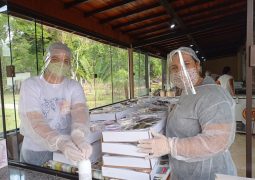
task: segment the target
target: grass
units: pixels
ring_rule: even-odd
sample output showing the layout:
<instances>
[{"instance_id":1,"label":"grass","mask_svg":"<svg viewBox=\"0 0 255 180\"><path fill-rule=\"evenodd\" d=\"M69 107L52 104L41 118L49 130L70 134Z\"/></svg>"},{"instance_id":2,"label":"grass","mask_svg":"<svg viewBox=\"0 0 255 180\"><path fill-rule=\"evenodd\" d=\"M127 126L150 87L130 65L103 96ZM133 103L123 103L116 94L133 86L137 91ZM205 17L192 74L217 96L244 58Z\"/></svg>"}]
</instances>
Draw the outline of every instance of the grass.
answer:
<instances>
[{"instance_id":1,"label":"grass","mask_svg":"<svg viewBox=\"0 0 255 180\"><path fill-rule=\"evenodd\" d=\"M15 118L15 113L14 109L5 109L5 118L7 131L9 130L16 129ZM3 132L3 123L4 122L0 121L0 132ZM20 125L20 120L18 116L18 114L16 114L17 116L17 125L18 129ZM0 116L2 120L2 112L0 115Z\"/></svg>"}]
</instances>

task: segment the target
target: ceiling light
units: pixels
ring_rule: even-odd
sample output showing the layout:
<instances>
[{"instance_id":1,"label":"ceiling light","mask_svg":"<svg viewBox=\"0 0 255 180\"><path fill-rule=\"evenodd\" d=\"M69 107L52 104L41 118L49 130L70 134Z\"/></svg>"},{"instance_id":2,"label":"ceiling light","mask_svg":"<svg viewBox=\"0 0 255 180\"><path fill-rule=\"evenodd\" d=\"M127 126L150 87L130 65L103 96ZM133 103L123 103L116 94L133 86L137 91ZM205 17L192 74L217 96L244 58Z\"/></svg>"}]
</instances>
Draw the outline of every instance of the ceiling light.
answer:
<instances>
[{"instance_id":1,"label":"ceiling light","mask_svg":"<svg viewBox=\"0 0 255 180\"><path fill-rule=\"evenodd\" d=\"M197 51L194 52L199 53L198 49Z\"/></svg>"},{"instance_id":2,"label":"ceiling light","mask_svg":"<svg viewBox=\"0 0 255 180\"><path fill-rule=\"evenodd\" d=\"M174 23L170 25L171 30L172 29L176 26L175 25Z\"/></svg>"},{"instance_id":3,"label":"ceiling light","mask_svg":"<svg viewBox=\"0 0 255 180\"><path fill-rule=\"evenodd\" d=\"M201 58L204 59L203 55Z\"/></svg>"},{"instance_id":4,"label":"ceiling light","mask_svg":"<svg viewBox=\"0 0 255 180\"><path fill-rule=\"evenodd\" d=\"M193 47L195 45L191 44L190 43L190 47Z\"/></svg>"}]
</instances>

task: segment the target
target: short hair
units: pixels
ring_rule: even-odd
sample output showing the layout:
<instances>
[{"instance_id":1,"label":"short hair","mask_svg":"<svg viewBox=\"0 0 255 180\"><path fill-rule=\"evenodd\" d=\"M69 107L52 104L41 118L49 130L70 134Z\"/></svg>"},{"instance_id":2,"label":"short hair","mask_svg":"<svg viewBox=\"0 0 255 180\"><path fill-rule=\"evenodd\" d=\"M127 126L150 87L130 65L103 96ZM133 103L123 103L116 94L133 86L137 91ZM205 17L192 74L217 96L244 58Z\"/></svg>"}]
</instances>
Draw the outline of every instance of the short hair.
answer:
<instances>
[{"instance_id":1,"label":"short hair","mask_svg":"<svg viewBox=\"0 0 255 180\"><path fill-rule=\"evenodd\" d=\"M230 71L231 70L229 66L225 66L222 71L222 74L228 74Z\"/></svg>"},{"instance_id":2,"label":"short hair","mask_svg":"<svg viewBox=\"0 0 255 180\"><path fill-rule=\"evenodd\" d=\"M46 56L45 61L48 61L49 58L54 55L59 53L60 51L64 51L69 58L71 58L72 54L70 48L65 44L61 42L55 42L49 45L51 46L48 47Z\"/></svg>"}]
</instances>

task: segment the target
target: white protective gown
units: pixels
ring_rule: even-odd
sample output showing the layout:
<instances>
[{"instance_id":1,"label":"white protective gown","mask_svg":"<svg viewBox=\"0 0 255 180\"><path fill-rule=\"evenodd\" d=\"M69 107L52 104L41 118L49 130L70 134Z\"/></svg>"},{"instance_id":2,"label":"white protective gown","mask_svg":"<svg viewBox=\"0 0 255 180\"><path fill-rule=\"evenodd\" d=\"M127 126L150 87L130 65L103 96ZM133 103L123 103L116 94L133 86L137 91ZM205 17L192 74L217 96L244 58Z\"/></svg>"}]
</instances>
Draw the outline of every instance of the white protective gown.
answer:
<instances>
[{"instance_id":1,"label":"white protective gown","mask_svg":"<svg viewBox=\"0 0 255 180\"><path fill-rule=\"evenodd\" d=\"M186 95L182 94L178 103L169 114L166 129L166 136L173 138L171 153L169 159L172 170L171 180L179 179L180 180L214 180L216 173L236 175L236 169L228 149L234 140L235 134L235 126L234 109L235 103L231 96L224 89L217 85L210 82L205 78L202 85L195 87L197 95L190 94Z\"/></svg>"}]
</instances>

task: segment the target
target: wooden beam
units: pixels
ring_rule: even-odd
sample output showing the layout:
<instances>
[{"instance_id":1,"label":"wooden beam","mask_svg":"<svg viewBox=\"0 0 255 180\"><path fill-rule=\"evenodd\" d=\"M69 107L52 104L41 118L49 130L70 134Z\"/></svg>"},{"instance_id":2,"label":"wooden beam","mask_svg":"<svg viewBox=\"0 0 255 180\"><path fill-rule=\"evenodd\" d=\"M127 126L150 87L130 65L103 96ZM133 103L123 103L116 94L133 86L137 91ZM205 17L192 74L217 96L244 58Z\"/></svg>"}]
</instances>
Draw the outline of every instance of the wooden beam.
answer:
<instances>
[{"instance_id":1,"label":"wooden beam","mask_svg":"<svg viewBox=\"0 0 255 180\"><path fill-rule=\"evenodd\" d=\"M204 26L203 25L195 27L196 28L191 28L189 29L189 33L191 34L207 31L214 29L218 27L223 27L230 24L234 23L238 23L242 22L242 17L241 20L237 21L233 21L232 17L227 17L222 21L217 23L216 21L208 24ZM134 47L147 45L156 43L166 39L170 39L176 36L184 35L188 34L188 32L186 31L178 31L180 32L172 33L168 33L161 36L155 37L156 38L145 39L141 41L135 42L133 44ZM238 13L239 17L241 17L240 14L239 15ZM236 17L238 16L233 16Z\"/></svg>"},{"instance_id":2,"label":"wooden beam","mask_svg":"<svg viewBox=\"0 0 255 180\"><path fill-rule=\"evenodd\" d=\"M69 9L67 8L71 8L80 4L87 2L89 0L73 0L73 1L65 3L64 4L64 8Z\"/></svg>"},{"instance_id":3,"label":"wooden beam","mask_svg":"<svg viewBox=\"0 0 255 180\"><path fill-rule=\"evenodd\" d=\"M243 24L238 25L240 26L232 26L230 27L217 29L209 31L201 32L203 33L192 34L194 37L197 37L197 39L202 39L207 37L211 38L212 36L216 36L215 38L221 37L225 37L231 35L231 33L235 33L236 32L241 34L241 32L245 30L245 23Z\"/></svg>"},{"instance_id":4,"label":"wooden beam","mask_svg":"<svg viewBox=\"0 0 255 180\"><path fill-rule=\"evenodd\" d=\"M212 49L214 48L210 49L208 48L205 54L206 56L211 57L215 54L215 55L219 54L218 55L226 53L233 52L234 54L234 51L237 55L237 51L239 47L237 46L228 46L230 47L220 48L216 48Z\"/></svg>"},{"instance_id":5,"label":"wooden beam","mask_svg":"<svg viewBox=\"0 0 255 180\"><path fill-rule=\"evenodd\" d=\"M84 15L86 17L92 16L92 15L105 12L106 11L112 10L113 9L124 5L135 1L136 0L127 0L123 1L119 1L114 3L110 5L108 5L104 7L90 11L91 12L85 12Z\"/></svg>"},{"instance_id":6,"label":"wooden beam","mask_svg":"<svg viewBox=\"0 0 255 180\"><path fill-rule=\"evenodd\" d=\"M217 10L216 14L214 11L218 9L219 8L226 7L226 4L229 4L229 1L226 1L226 2L219 4L214 5L214 6L209 9L201 9L203 10L198 9L197 11L193 11L188 13L181 13L181 9L182 11L184 7L188 8L188 6L183 6L180 8L176 8L177 13L183 14L180 16L185 22L188 18L189 20L191 16L194 17L199 17L194 20L192 18L192 23L197 20L202 20L204 19L204 15L202 19L201 19L199 15L201 15L201 13L207 12L213 12L213 16L214 15L224 14L224 10L221 11L223 12L218 12ZM133 32L134 31L138 31L144 28L144 26L146 27L153 26L164 23L170 23L166 20L162 20L159 22L154 22L147 25L147 24L144 25L140 27L137 27L122 31L125 33ZM232 1L231 0L233 8L234 7L239 6L241 4L243 4L243 2L239 3L241 2L236 0ZM210 14L205 17L209 17L208 16L212 17L212 15ZM233 2L235 2L237 1L237 4L233 4ZM123 25L131 25L127 23ZM195 3L198 4L198 2ZM229 13L228 11L227 13Z\"/></svg>"},{"instance_id":7,"label":"wooden beam","mask_svg":"<svg viewBox=\"0 0 255 180\"><path fill-rule=\"evenodd\" d=\"M160 17L165 16L167 16L165 12L160 12L162 13L154 14L147 16L139 18L133 19L135 20L127 21L129 22L118 24L111 27L114 29L118 29L124 26L127 26L132 25L138 23L142 23L140 22L144 21Z\"/></svg>"},{"instance_id":8,"label":"wooden beam","mask_svg":"<svg viewBox=\"0 0 255 180\"><path fill-rule=\"evenodd\" d=\"M95 39L101 39L105 41L114 43L115 44L128 45L133 41L130 37L123 34L119 32L112 30L111 26L107 25L103 26L97 22L94 18L84 18L83 13L78 10L74 8L65 9L63 5L62 1L40 0L35 1L33 0L8 0L8 10L10 13L22 15L40 20L45 24L54 25L64 28L70 31L74 31L75 33L83 36L92 37Z\"/></svg>"},{"instance_id":9,"label":"wooden beam","mask_svg":"<svg viewBox=\"0 0 255 180\"><path fill-rule=\"evenodd\" d=\"M174 19L175 19L176 23L178 23L178 24L183 31L186 31L186 27L182 20L181 19L177 14L170 4L166 1L168 0L160 0L161 5L164 7L168 15Z\"/></svg>"},{"instance_id":10,"label":"wooden beam","mask_svg":"<svg viewBox=\"0 0 255 180\"><path fill-rule=\"evenodd\" d=\"M165 29L167 25L165 26L157 27L150 29L147 30L146 28L140 29L139 29L136 31L140 30L140 32L138 33L130 34L137 39L146 39L147 36L151 36L152 33L154 37L156 35L157 35L156 31L160 32L164 29ZM224 19L224 23L225 22L222 26L224 27L227 26L235 26L240 25L246 22L244 21L243 22L239 20L243 19L245 20L245 16L244 15L239 13L239 14L236 15L230 18L227 18L227 20ZM217 25L219 22L220 21L211 21L208 23L200 25L201 29L208 26L208 25L212 27L212 31L214 26L215 26L215 28L222 28L222 27ZM162 35L171 33L171 29L165 30L165 32L164 34L160 34ZM238 19L238 21L233 21L233 19ZM194 36L197 33L201 33L199 32L201 31L194 33ZM222 22L220 23L221 25L222 23ZM224 17L224 14L223 15ZM215 25L216 23L216 26ZM193 34L192 35L193 37Z\"/></svg>"},{"instance_id":11,"label":"wooden beam","mask_svg":"<svg viewBox=\"0 0 255 180\"><path fill-rule=\"evenodd\" d=\"M171 25L164 23L166 24L162 24L149 29L145 29L140 31L140 32L133 34L131 35L134 37L135 37L149 33L151 33L162 30L166 29L170 31L169 26Z\"/></svg>"},{"instance_id":12,"label":"wooden beam","mask_svg":"<svg viewBox=\"0 0 255 180\"><path fill-rule=\"evenodd\" d=\"M181 18L180 18L172 7L167 1L168 0L160 0L161 5L164 7L166 11L169 16L173 17L174 21L174 23L178 23L176 24L178 27L183 32L185 32L186 37L190 40L190 44L191 42L196 48L196 49L200 51L200 55L201 53L203 56L203 52L194 39L189 32L189 28L188 30L186 26L184 23Z\"/></svg>"},{"instance_id":13,"label":"wooden beam","mask_svg":"<svg viewBox=\"0 0 255 180\"><path fill-rule=\"evenodd\" d=\"M99 22L104 24L107 23L123 18L127 18L128 16L132 16L155 8L160 7L161 4L158 2L151 4L147 6L145 6L129 11L128 12L119 14L120 15L113 16L109 18L103 20ZM193 7L194 6L203 4L208 2L211 0L200 0L190 3L186 3L182 6L178 8L176 8L176 11L180 11L184 9ZM171 0L170 2L172 2Z\"/></svg>"},{"instance_id":14,"label":"wooden beam","mask_svg":"<svg viewBox=\"0 0 255 180\"><path fill-rule=\"evenodd\" d=\"M245 14L241 11L240 13L239 11L235 13L220 14L222 15L216 17L208 16L204 16L201 22L201 17L199 21L200 22L196 22L196 20L195 20L188 23L187 22L187 26L191 28L191 27L195 28L197 27L210 26L214 26L220 24L224 24L222 25L228 24L232 22L234 23L236 20L240 20L245 21ZM193 22L195 21L195 23Z\"/></svg>"},{"instance_id":15,"label":"wooden beam","mask_svg":"<svg viewBox=\"0 0 255 180\"><path fill-rule=\"evenodd\" d=\"M165 48L169 48L171 46L177 46L175 45L180 46L182 46L188 44L189 46L189 40L185 40L181 41L174 41L168 42L170 41L166 42L162 43L164 44L159 44L156 46L160 46Z\"/></svg>"},{"instance_id":16,"label":"wooden beam","mask_svg":"<svg viewBox=\"0 0 255 180\"><path fill-rule=\"evenodd\" d=\"M208 9L204 9L195 13L187 14L187 16L182 18L185 21L190 21L188 20L194 21L192 20L202 19L206 16L206 17L211 16L215 16L227 13L232 12L232 13L238 11L236 10L244 9L245 7L245 1L238 1L238 3L223 3ZM243 8L240 8L240 6L242 7L243 5ZM230 4L227 6L225 5ZM202 16L203 18L201 18Z\"/></svg>"},{"instance_id":17,"label":"wooden beam","mask_svg":"<svg viewBox=\"0 0 255 180\"><path fill-rule=\"evenodd\" d=\"M183 5L183 6L176 8L176 11L180 11L193 6L200 5L200 4L208 2L210 0L199 0L197 1L196 1L192 3ZM146 25L148 24L138 27L137 27L127 30L121 31L125 33L127 32L125 31L131 32L136 30L140 30L141 29L145 27L143 26L150 27L148 26L154 26L154 23L151 23L151 25L150 24ZM129 24L129 22L121 24L118 24L113 27L113 28L115 27L116 28L120 28L124 26L128 26L134 24L134 23L138 23L140 21L136 20L138 21L130 22ZM165 21L161 21L163 24L163 22L165 23L169 23L166 19ZM155 21L155 24L159 24L161 23L157 21L156 23ZM154 16L150 17L150 16L146 18L149 19L153 17ZM146 19L145 17L144 19Z\"/></svg>"},{"instance_id":18,"label":"wooden beam","mask_svg":"<svg viewBox=\"0 0 255 180\"><path fill-rule=\"evenodd\" d=\"M143 35L136 37L138 40L147 39L153 37L157 37L163 34L166 34L171 33L169 29L164 29L166 30L161 30L149 33L147 33Z\"/></svg>"},{"instance_id":19,"label":"wooden beam","mask_svg":"<svg viewBox=\"0 0 255 180\"><path fill-rule=\"evenodd\" d=\"M194 16L195 14L195 16L200 15L205 12L210 12L217 11L219 9L223 8L225 9L229 7L234 5L235 6L237 5L235 4L240 4L240 0L226 0L222 2L213 1L214 2L210 1L212 3L209 7L207 6L202 6L201 8L197 8L193 10L181 12L182 11L177 11L178 14L181 18L186 17ZM216 5L215 2L216 2L218 3Z\"/></svg>"},{"instance_id":20,"label":"wooden beam","mask_svg":"<svg viewBox=\"0 0 255 180\"><path fill-rule=\"evenodd\" d=\"M103 24L111 22L117 20L117 19L126 18L129 16L132 16L139 13L150 10L154 8L156 8L160 6L160 2L159 4L158 2L145 6L140 7L134 10L129 11L125 13L122 13L118 15L107 18L99 22Z\"/></svg>"},{"instance_id":21,"label":"wooden beam","mask_svg":"<svg viewBox=\"0 0 255 180\"><path fill-rule=\"evenodd\" d=\"M133 48L131 47L132 48L128 48L128 52L129 64L128 62L129 66L129 70L128 68L129 76L129 86L130 94L129 98L132 99L134 98L134 71L133 66L134 68L133 55Z\"/></svg>"},{"instance_id":22,"label":"wooden beam","mask_svg":"<svg viewBox=\"0 0 255 180\"><path fill-rule=\"evenodd\" d=\"M124 30L121 32L126 33L131 33L137 31L138 31L145 28L150 27L156 26L164 23L169 23L167 22L171 19L165 19L161 20L158 20L158 21L146 24L145 24L141 26L130 29Z\"/></svg>"}]
</instances>

